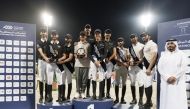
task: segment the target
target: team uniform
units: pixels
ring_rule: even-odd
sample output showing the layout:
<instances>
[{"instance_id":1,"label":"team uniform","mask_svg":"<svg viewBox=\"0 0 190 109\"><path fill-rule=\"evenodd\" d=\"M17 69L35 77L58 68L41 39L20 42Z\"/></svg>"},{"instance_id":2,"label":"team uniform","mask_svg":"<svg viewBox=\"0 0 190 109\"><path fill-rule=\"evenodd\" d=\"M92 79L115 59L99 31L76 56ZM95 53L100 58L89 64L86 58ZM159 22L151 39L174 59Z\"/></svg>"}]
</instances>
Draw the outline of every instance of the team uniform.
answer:
<instances>
[{"instance_id":1,"label":"team uniform","mask_svg":"<svg viewBox=\"0 0 190 109\"><path fill-rule=\"evenodd\" d=\"M40 94L40 98L43 99L43 90L44 86L43 85L45 75L46 76L45 72L46 74L46 64L47 64L41 55L39 53L38 60L38 70L40 73L40 79L39 86ZM36 44L37 50L41 48L44 54L44 49L47 44L47 41L42 39L41 37L41 39L37 41L37 46ZM48 90L46 90L47 86L47 85L46 83L45 86L45 99L47 95L46 91ZM42 100L39 100L40 103Z\"/></svg>"},{"instance_id":2,"label":"team uniform","mask_svg":"<svg viewBox=\"0 0 190 109\"><path fill-rule=\"evenodd\" d=\"M106 84L107 88L107 95L106 93L107 98L111 98L110 95L109 91L110 93L111 82L111 76L113 68L115 64L116 63L114 59L112 59L108 62L110 63L106 63L107 73L105 75L107 86ZM108 42L104 41L105 45L106 43L107 49L107 54L106 58L109 58L113 53L113 49L116 48L116 44L115 46L114 42L110 41ZM105 78L104 80L104 85L105 83ZM103 97L104 95L104 90L103 92ZM104 87L105 89L105 84Z\"/></svg>"},{"instance_id":3,"label":"team uniform","mask_svg":"<svg viewBox=\"0 0 190 109\"><path fill-rule=\"evenodd\" d=\"M53 43L52 40L46 47L45 54L53 60L55 59L55 61L53 62L47 63L46 67L47 75L47 80L48 88L47 86L48 90L47 89L48 93L47 91L48 95L48 100L46 101L47 103L52 102L52 87L54 72L55 72L57 79L58 88L59 94L59 99L62 99L61 98L63 90L62 79L62 74L64 70L63 65L61 64L56 64L56 61L64 55L62 55L63 53L61 43L60 45L58 40L57 43ZM52 58L52 55L56 55L56 56ZM60 100L58 100L60 101L62 100Z\"/></svg>"},{"instance_id":4,"label":"team uniform","mask_svg":"<svg viewBox=\"0 0 190 109\"><path fill-rule=\"evenodd\" d=\"M72 88L72 76L74 69L74 65L75 61L74 58L69 62L67 62L63 64L64 72L62 76L63 88L63 93L62 100L65 100L65 84L67 78L68 89L67 94L67 98L68 102L70 100L70 96ZM63 54L66 54L66 59L70 57L69 56L70 54L74 54L74 48L71 44L69 45L64 45L63 48Z\"/></svg>"},{"instance_id":5,"label":"team uniform","mask_svg":"<svg viewBox=\"0 0 190 109\"><path fill-rule=\"evenodd\" d=\"M141 63L137 66L130 66L129 69L129 75L131 83L131 89L133 100L130 104L136 104L137 100L136 102L136 95L135 91L136 91L135 89L136 77L138 81L139 91L139 105L142 105L142 101L141 103L143 97L144 89L144 77L143 64ZM132 44L129 48L129 49L131 60L129 61L136 62L143 58L143 52L144 44L143 44L139 42L138 41L136 45Z\"/></svg>"},{"instance_id":6,"label":"team uniform","mask_svg":"<svg viewBox=\"0 0 190 109\"><path fill-rule=\"evenodd\" d=\"M99 88L99 100L102 100L103 89L104 85L103 80L105 78L104 74L105 75L106 72L107 74L107 70L105 62L103 61L107 55L107 49L106 44L102 41L99 42L95 41L93 49L91 61L94 63L96 61L100 61L100 65L101 66L97 67L93 64L91 64L91 68L90 69L92 74L92 78L93 92L92 100L96 99L96 84L97 74L97 70L99 73L99 85L100 83Z\"/></svg>"},{"instance_id":7,"label":"team uniform","mask_svg":"<svg viewBox=\"0 0 190 109\"><path fill-rule=\"evenodd\" d=\"M149 65L151 58L151 54L154 52L158 53L156 52L158 52L158 48L156 43L151 40L150 39L147 43L146 42L143 50L144 58L143 57L144 65L145 65L144 72L146 72L146 70L149 66ZM156 71L156 67L154 62L153 68L152 66L150 75L145 74L145 79L144 77L145 81L144 85L145 87L145 93L147 97L147 101L145 105L147 104L151 106L152 106L151 98L152 94L152 84L154 75Z\"/></svg>"},{"instance_id":8,"label":"team uniform","mask_svg":"<svg viewBox=\"0 0 190 109\"><path fill-rule=\"evenodd\" d=\"M88 75L87 85L86 96L86 97L90 97L89 93L90 85L91 74L92 74L91 66L94 66L94 64L91 60L90 63L90 67ZM88 36L87 36L86 40L91 46L91 50L94 49L92 48L95 41L95 39L96 38L92 37L92 35Z\"/></svg>"}]
</instances>

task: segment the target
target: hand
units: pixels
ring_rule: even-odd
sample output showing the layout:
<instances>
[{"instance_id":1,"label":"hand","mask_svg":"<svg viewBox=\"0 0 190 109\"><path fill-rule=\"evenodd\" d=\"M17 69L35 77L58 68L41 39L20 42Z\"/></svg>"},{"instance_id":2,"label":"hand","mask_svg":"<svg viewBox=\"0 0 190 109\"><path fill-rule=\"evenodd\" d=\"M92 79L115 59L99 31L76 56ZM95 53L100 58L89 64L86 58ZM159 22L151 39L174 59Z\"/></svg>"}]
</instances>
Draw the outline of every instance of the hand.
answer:
<instances>
[{"instance_id":1,"label":"hand","mask_svg":"<svg viewBox=\"0 0 190 109\"><path fill-rule=\"evenodd\" d=\"M59 64L63 64L65 62L63 61L59 61L55 63Z\"/></svg>"},{"instance_id":2,"label":"hand","mask_svg":"<svg viewBox=\"0 0 190 109\"><path fill-rule=\"evenodd\" d=\"M50 58L45 58L45 61L48 63L50 63Z\"/></svg>"},{"instance_id":3,"label":"hand","mask_svg":"<svg viewBox=\"0 0 190 109\"><path fill-rule=\"evenodd\" d=\"M147 75L150 75L151 71L150 69L147 69L146 72Z\"/></svg>"},{"instance_id":4,"label":"hand","mask_svg":"<svg viewBox=\"0 0 190 109\"><path fill-rule=\"evenodd\" d=\"M58 60L58 62L61 62L62 61L60 57Z\"/></svg>"},{"instance_id":5,"label":"hand","mask_svg":"<svg viewBox=\"0 0 190 109\"><path fill-rule=\"evenodd\" d=\"M100 66L100 62L99 61L95 61L94 63L96 67L99 67Z\"/></svg>"},{"instance_id":6,"label":"hand","mask_svg":"<svg viewBox=\"0 0 190 109\"><path fill-rule=\"evenodd\" d=\"M134 64L134 66L138 66L140 63L140 61L136 61Z\"/></svg>"},{"instance_id":7,"label":"hand","mask_svg":"<svg viewBox=\"0 0 190 109\"><path fill-rule=\"evenodd\" d=\"M79 43L77 42L75 42L74 45L75 46Z\"/></svg>"},{"instance_id":8,"label":"hand","mask_svg":"<svg viewBox=\"0 0 190 109\"><path fill-rule=\"evenodd\" d=\"M129 63L125 62L123 62L123 66L128 67L129 65Z\"/></svg>"},{"instance_id":9,"label":"hand","mask_svg":"<svg viewBox=\"0 0 190 109\"><path fill-rule=\"evenodd\" d=\"M87 58L88 56L89 55L85 54L84 58Z\"/></svg>"},{"instance_id":10,"label":"hand","mask_svg":"<svg viewBox=\"0 0 190 109\"><path fill-rule=\"evenodd\" d=\"M108 58L105 58L105 62L108 63L110 62Z\"/></svg>"},{"instance_id":11,"label":"hand","mask_svg":"<svg viewBox=\"0 0 190 109\"><path fill-rule=\"evenodd\" d=\"M169 77L167 81L169 84L173 84L176 80L176 78L172 76L170 77Z\"/></svg>"},{"instance_id":12,"label":"hand","mask_svg":"<svg viewBox=\"0 0 190 109\"><path fill-rule=\"evenodd\" d=\"M129 64L130 66L134 66L134 61L130 61Z\"/></svg>"}]
</instances>

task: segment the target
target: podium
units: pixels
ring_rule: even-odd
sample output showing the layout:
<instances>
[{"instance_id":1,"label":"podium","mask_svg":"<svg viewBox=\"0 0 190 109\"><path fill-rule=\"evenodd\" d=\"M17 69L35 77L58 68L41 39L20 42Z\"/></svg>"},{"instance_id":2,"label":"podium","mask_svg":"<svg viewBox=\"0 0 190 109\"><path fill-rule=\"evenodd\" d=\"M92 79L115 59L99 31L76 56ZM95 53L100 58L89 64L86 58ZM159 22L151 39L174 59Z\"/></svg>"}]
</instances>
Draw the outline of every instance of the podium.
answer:
<instances>
[{"instance_id":1,"label":"podium","mask_svg":"<svg viewBox=\"0 0 190 109\"><path fill-rule=\"evenodd\" d=\"M53 102L53 103L46 104L42 103L37 103L37 109L72 109L73 107L72 103L66 103L60 104L54 101Z\"/></svg>"},{"instance_id":2,"label":"podium","mask_svg":"<svg viewBox=\"0 0 190 109\"><path fill-rule=\"evenodd\" d=\"M142 107L140 107L136 104L137 105L130 105L129 103L123 104L118 103L116 104L111 108L114 109L142 109Z\"/></svg>"},{"instance_id":3,"label":"podium","mask_svg":"<svg viewBox=\"0 0 190 109\"><path fill-rule=\"evenodd\" d=\"M72 102L74 106L74 109L111 109L113 105L113 99L103 99L102 101L96 100L91 101L89 97L88 99L73 99Z\"/></svg>"}]
</instances>

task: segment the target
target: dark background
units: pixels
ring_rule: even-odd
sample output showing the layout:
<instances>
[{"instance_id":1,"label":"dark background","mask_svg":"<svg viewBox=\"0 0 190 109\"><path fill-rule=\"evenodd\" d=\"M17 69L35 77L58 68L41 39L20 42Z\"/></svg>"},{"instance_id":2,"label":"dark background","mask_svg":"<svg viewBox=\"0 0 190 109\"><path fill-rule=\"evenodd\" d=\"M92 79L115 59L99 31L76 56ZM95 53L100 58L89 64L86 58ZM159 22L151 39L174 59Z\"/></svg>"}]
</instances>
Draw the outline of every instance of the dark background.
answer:
<instances>
[{"instance_id":1,"label":"dark background","mask_svg":"<svg viewBox=\"0 0 190 109\"><path fill-rule=\"evenodd\" d=\"M126 47L130 45L129 34L134 33L140 35L145 29L141 24L140 20L140 16L144 13L148 12L152 13L152 20L150 26L148 27L148 31L151 35L151 38L157 43L157 27L158 23L166 22L176 20L187 18L190 18L190 12L189 14L190 6L190 0L0 0L0 21L5 21L25 23L36 24L36 40L40 39L39 32L40 28L44 27L42 16L43 13L46 12L50 13L53 17L52 25L49 29L49 35L50 31L54 29L59 31L60 36L59 38L62 43L64 39L64 34L70 33L74 37L73 41L77 41L80 31L84 29L84 25L88 23L92 26L92 34L95 29L99 28L104 32L107 28L111 29L113 33L111 39L116 42L118 37L124 37L125 41L125 45ZM140 38L139 40L141 43L142 41Z\"/></svg>"}]
</instances>

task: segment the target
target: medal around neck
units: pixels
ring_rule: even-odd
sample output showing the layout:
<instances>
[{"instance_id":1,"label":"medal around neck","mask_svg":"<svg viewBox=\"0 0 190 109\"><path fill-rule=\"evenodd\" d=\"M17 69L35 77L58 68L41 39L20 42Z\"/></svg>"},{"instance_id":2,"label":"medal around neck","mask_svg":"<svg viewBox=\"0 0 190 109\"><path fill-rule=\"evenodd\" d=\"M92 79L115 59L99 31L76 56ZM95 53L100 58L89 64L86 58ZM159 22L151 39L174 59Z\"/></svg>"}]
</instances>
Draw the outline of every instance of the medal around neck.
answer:
<instances>
[{"instance_id":1,"label":"medal around neck","mask_svg":"<svg viewBox=\"0 0 190 109\"><path fill-rule=\"evenodd\" d=\"M77 57L80 58L84 58L85 56L85 52L84 48L79 48L77 51Z\"/></svg>"}]
</instances>

